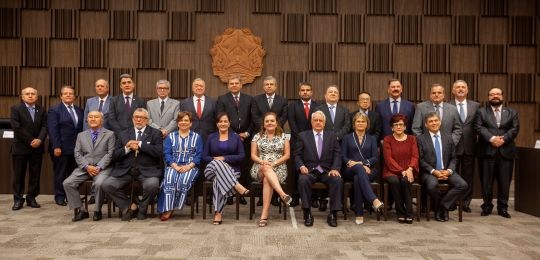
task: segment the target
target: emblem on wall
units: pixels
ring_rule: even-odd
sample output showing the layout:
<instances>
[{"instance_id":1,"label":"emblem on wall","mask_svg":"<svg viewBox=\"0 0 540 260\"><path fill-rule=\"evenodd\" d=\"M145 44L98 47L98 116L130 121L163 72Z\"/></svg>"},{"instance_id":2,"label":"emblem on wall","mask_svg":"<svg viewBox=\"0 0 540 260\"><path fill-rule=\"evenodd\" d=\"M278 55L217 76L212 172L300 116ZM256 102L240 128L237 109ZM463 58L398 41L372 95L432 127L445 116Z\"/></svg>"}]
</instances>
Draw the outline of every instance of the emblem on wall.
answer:
<instances>
[{"instance_id":1,"label":"emblem on wall","mask_svg":"<svg viewBox=\"0 0 540 260\"><path fill-rule=\"evenodd\" d=\"M214 75L218 76L222 82L226 83L231 75L239 75L242 79L242 83L252 83L256 77L261 76L263 65L263 59L266 52L262 46L262 41L260 37L254 36L250 29L245 28L241 29L231 28L227 28L223 34L215 37L213 47L209 50L212 57L212 66Z\"/></svg>"}]
</instances>

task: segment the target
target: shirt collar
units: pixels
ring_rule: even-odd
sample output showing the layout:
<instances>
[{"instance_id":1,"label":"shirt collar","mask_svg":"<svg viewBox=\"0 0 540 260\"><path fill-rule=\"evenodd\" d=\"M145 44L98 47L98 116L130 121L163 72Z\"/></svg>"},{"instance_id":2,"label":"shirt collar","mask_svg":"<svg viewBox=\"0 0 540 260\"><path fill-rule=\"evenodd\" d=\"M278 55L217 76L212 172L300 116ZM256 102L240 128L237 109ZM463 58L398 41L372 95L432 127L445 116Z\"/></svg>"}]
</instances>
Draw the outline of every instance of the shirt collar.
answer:
<instances>
[{"instance_id":1,"label":"shirt collar","mask_svg":"<svg viewBox=\"0 0 540 260\"><path fill-rule=\"evenodd\" d=\"M98 101L104 100L103 101L103 102L107 102L105 101L107 100L109 96L108 95L103 98L100 98L98 95Z\"/></svg>"},{"instance_id":2,"label":"shirt collar","mask_svg":"<svg viewBox=\"0 0 540 260\"><path fill-rule=\"evenodd\" d=\"M455 101L456 106L459 106L460 103L464 104L462 105L467 105L467 100L466 99L461 102L457 100L456 98Z\"/></svg>"},{"instance_id":3,"label":"shirt collar","mask_svg":"<svg viewBox=\"0 0 540 260\"><path fill-rule=\"evenodd\" d=\"M205 98L205 95L201 96L200 98L195 95L193 97L193 101L196 102L199 98L201 102L204 102ZM233 97L234 99L234 94Z\"/></svg>"},{"instance_id":4,"label":"shirt collar","mask_svg":"<svg viewBox=\"0 0 540 260\"><path fill-rule=\"evenodd\" d=\"M168 97L163 98L165 99L158 98L161 104L161 101L167 102L168 98Z\"/></svg>"},{"instance_id":5,"label":"shirt collar","mask_svg":"<svg viewBox=\"0 0 540 260\"><path fill-rule=\"evenodd\" d=\"M317 131L313 130L313 132L314 136L318 136L316 135L320 133L322 137L323 135L324 130L323 130L318 133Z\"/></svg>"},{"instance_id":6,"label":"shirt collar","mask_svg":"<svg viewBox=\"0 0 540 260\"><path fill-rule=\"evenodd\" d=\"M441 137L440 130L435 133L431 133L433 132L429 131L431 138L434 138L434 135L438 135L439 139Z\"/></svg>"},{"instance_id":7,"label":"shirt collar","mask_svg":"<svg viewBox=\"0 0 540 260\"><path fill-rule=\"evenodd\" d=\"M401 102L401 97L396 98L398 99L391 98L393 97L389 97L390 104L391 103L395 100L399 103Z\"/></svg>"},{"instance_id":8,"label":"shirt collar","mask_svg":"<svg viewBox=\"0 0 540 260\"><path fill-rule=\"evenodd\" d=\"M130 100L134 99L133 98L133 93L132 93L128 95L126 95L122 93L122 94L124 98L124 101L126 97L130 97Z\"/></svg>"},{"instance_id":9,"label":"shirt collar","mask_svg":"<svg viewBox=\"0 0 540 260\"><path fill-rule=\"evenodd\" d=\"M135 126L134 129L136 134L139 132L137 131L142 131L143 134L147 126L146 126L141 129L137 129Z\"/></svg>"}]
</instances>

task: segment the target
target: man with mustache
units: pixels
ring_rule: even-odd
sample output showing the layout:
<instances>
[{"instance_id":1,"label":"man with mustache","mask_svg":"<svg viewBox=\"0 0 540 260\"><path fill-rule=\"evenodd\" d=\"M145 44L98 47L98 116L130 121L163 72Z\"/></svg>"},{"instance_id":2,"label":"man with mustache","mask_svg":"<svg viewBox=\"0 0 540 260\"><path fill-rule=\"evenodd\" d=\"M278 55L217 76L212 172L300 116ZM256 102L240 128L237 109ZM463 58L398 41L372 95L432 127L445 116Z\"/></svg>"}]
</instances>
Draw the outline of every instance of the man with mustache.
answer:
<instances>
[{"instance_id":1,"label":"man with mustache","mask_svg":"<svg viewBox=\"0 0 540 260\"><path fill-rule=\"evenodd\" d=\"M479 135L479 146L481 147L479 155L482 159L482 170L481 175L483 203L481 216L487 216L491 214L493 207L492 201L493 193L493 178L497 179L498 187L497 210L499 215L505 218L511 217L507 210L510 185L512 177L514 159L516 155L515 139L519 131L519 120L517 110L502 106L504 98L502 89L496 88L491 88L488 93L488 105L479 109L476 116L474 126Z\"/></svg>"},{"instance_id":2,"label":"man with mustache","mask_svg":"<svg viewBox=\"0 0 540 260\"><path fill-rule=\"evenodd\" d=\"M412 121L414 117L415 111L415 107L413 103L409 101L402 98L403 87L401 84L399 79L390 79L388 82L388 87L387 91L389 97L381 102L377 103L375 110L380 116L382 128L380 138L382 139L386 136L392 134L392 130L390 126L390 122L391 118L394 114L398 113L402 114L406 116L406 134L412 134Z\"/></svg>"}]
</instances>

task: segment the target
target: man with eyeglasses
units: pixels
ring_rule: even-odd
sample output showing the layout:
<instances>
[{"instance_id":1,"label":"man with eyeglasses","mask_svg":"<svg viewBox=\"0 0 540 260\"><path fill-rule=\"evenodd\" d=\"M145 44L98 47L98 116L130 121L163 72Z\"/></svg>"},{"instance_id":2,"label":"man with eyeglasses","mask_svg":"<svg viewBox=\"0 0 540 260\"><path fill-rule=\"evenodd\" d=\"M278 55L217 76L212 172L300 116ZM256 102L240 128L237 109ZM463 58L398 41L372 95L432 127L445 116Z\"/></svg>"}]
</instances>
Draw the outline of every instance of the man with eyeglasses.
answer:
<instances>
[{"instance_id":1,"label":"man with eyeglasses","mask_svg":"<svg viewBox=\"0 0 540 260\"><path fill-rule=\"evenodd\" d=\"M358 94L358 100L357 104L359 109L351 112L350 115L350 119L354 118L355 114L359 112L363 113L367 115L369 120L369 127L366 132L371 135L375 137L378 142L381 137L381 127L382 129L379 113L370 109L371 107L371 102L372 102L370 93L366 92L362 92ZM354 130L351 128L352 132Z\"/></svg>"},{"instance_id":2,"label":"man with eyeglasses","mask_svg":"<svg viewBox=\"0 0 540 260\"><path fill-rule=\"evenodd\" d=\"M156 90L158 97L147 102L147 109L149 113L149 125L154 128L160 130L164 139L169 133L177 130L176 118L178 114L179 110L179 101L169 97L170 89L170 82L166 80L162 79L156 83Z\"/></svg>"},{"instance_id":3,"label":"man with eyeglasses","mask_svg":"<svg viewBox=\"0 0 540 260\"><path fill-rule=\"evenodd\" d=\"M111 130L117 134L121 132L126 129L133 127L132 118L133 112L138 108L146 108L146 102L141 98L135 96L134 92L136 86L131 75L129 74L122 74L120 77L120 87L122 91L121 94L111 98L111 101L108 114L106 117L106 121L109 125Z\"/></svg>"}]
</instances>

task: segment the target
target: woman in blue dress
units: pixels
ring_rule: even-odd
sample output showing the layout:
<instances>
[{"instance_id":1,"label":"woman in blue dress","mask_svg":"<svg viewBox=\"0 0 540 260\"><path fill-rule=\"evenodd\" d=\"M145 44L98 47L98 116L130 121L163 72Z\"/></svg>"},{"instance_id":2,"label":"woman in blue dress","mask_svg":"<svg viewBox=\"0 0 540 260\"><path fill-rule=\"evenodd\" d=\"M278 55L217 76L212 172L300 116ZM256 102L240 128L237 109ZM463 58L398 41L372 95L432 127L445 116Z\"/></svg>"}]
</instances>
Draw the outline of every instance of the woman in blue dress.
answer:
<instances>
[{"instance_id":1,"label":"woman in blue dress","mask_svg":"<svg viewBox=\"0 0 540 260\"><path fill-rule=\"evenodd\" d=\"M196 133L190 130L192 123L192 114L186 111L182 111L178 113L177 121L179 130L168 134L163 143L164 151L164 158L166 166L163 179L158 197L157 210L161 215L160 219L164 221L168 220L172 215L175 209L182 209L186 200L188 192L195 182L199 174L199 170L197 167L201 161L203 149L203 142L201 137Z\"/></svg>"}]
</instances>

